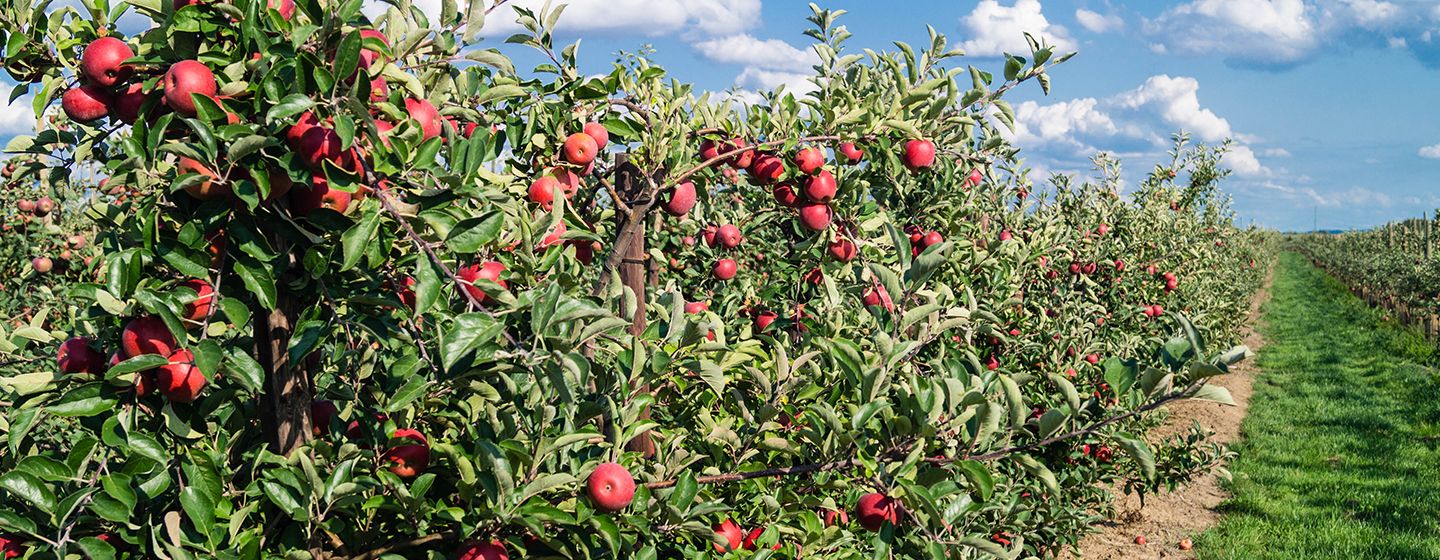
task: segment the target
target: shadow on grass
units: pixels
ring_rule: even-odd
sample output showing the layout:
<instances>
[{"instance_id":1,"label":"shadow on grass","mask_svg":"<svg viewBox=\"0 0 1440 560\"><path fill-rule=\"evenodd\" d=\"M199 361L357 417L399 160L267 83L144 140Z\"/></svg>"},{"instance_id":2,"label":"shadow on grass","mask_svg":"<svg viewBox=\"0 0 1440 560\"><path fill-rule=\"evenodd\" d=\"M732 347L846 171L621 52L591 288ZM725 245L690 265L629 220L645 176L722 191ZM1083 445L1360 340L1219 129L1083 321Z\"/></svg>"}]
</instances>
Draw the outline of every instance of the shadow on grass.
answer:
<instances>
[{"instance_id":1,"label":"shadow on grass","mask_svg":"<svg viewBox=\"0 0 1440 560\"><path fill-rule=\"evenodd\" d=\"M1261 371L1232 469L1232 499L1221 506L1225 515L1219 527L1203 535L1197 548L1202 558L1320 558L1409 559L1440 558L1440 428L1440 385L1433 370L1418 364L1431 362L1435 350L1416 334L1381 321L1379 315L1296 254L1284 254L1281 259L1260 331L1268 340L1258 359Z\"/></svg>"}]
</instances>

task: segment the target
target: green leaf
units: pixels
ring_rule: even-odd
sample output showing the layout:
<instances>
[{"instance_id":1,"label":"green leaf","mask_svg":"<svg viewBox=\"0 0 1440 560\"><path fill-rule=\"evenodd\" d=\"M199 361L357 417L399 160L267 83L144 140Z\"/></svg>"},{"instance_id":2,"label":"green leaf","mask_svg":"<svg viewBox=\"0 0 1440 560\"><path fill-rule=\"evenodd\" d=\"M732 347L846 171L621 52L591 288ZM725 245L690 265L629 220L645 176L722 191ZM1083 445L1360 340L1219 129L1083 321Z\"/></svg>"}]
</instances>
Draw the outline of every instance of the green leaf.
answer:
<instances>
[{"instance_id":1,"label":"green leaf","mask_svg":"<svg viewBox=\"0 0 1440 560\"><path fill-rule=\"evenodd\" d=\"M1236 404L1230 392L1226 388L1216 385L1207 383L1199 388L1190 398L1196 400L1200 400L1209 401L1231 406L1235 406Z\"/></svg>"},{"instance_id":2,"label":"green leaf","mask_svg":"<svg viewBox=\"0 0 1440 560\"><path fill-rule=\"evenodd\" d=\"M1119 446L1126 450L1138 465L1145 480L1154 480L1156 476L1156 470L1155 457L1146 443L1138 438L1128 437L1124 435L1116 435L1115 439Z\"/></svg>"},{"instance_id":3,"label":"green leaf","mask_svg":"<svg viewBox=\"0 0 1440 560\"><path fill-rule=\"evenodd\" d=\"M995 482L993 476L984 464L974 460L966 459L953 464L965 476L966 480L980 501L988 501L993 494Z\"/></svg>"},{"instance_id":4,"label":"green leaf","mask_svg":"<svg viewBox=\"0 0 1440 560\"><path fill-rule=\"evenodd\" d=\"M508 84L494 86L480 94L473 104L481 106L501 100L513 97L522 96L526 94L526 90L518 85Z\"/></svg>"},{"instance_id":5,"label":"green leaf","mask_svg":"<svg viewBox=\"0 0 1440 560\"><path fill-rule=\"evenodd\" d=\"M266 115L267 122L274 122L301 113L310 109L314 106L314 102L308 97L299 93L293 93L285 97L278 103L270 108Z\"/></svg>"},{"instance_id":6,"label":"green leaf","mask_svg":"<svg viewBox=\"0 0 1440 560\"><path fill-rule=\"evenodd\" d=\"M366 247L377 234L380 218L379 205L367 204L368 210L362 220L354 225L342 235L343 261L341 272L348 271L356 266L365 253Z\"/></svg>"},{"instance_id":7,"label":"green leaf","mask_svg":"<svg viewBox=\"0 0 1440 560\"><path fill-rule=\"evenodd\" d=\"M399 411L410 403L424 395L431 385L431 381L423 375L411 374L404 385L395 391L384 408L384 412L391 413Z\"/></svg>"},{"instance_id":8,"label":"green leaf","mask_svg":"<svg viewBox=\"0 0 1440 560\"><path fill-rule=\"evenodd\" d=\"M473 354L477 354L478 361L488 359L498 347L497 338L504 328L504 324L498 323L486 313L476 312L457 316L448 331L442 336L440 350L443 368L449 370L462 360ZM482 349L487 349L483 352L478 352Z\"/></svg>"},{"instance_id":9,"label":"green leaf","mask_svg":"<svg viewBox=\"0 0 1440 560\"><path fill-rule=\"evenodd\" d=\"M232 374L234 380L239 382L241 386L251 391L258 391L264 381L264 371L260 364L249 354L245 348L231 346L226 348L225 372Z\"/></svg>"},{"instance_id":10,"label":"green leaf","mask_svg":"<svg viewBox=\"0 0 1440 560\"><path fill-rule=\"evenodd\" d=\"M497 238L504 223L504 215L499 212L491 212L481 216L463 220L456 224L451 230L445 241L447 246L454 251L462 253L471 253L476 252L493 241Z\"/></svg>"},{"instance_id":11,"label":"green leaf","mask_svg":"<svg viewBox=\"0 0 1440 560\"><path fill-rule=\"evenodd\" d=\"M266 147L277 144L277 141L271 137L259 135L247 135L233 142L230 147L227 153L227 157L230 162L238 162L248 156L257 152Z\"/></svg>"},{"instance_id":12,"label":"green leaf","mask_svg":"<svg viewBox=\"0 0 1440 560\"><path fill-rule=\"evenodd\" d=\"M0 489L4 489L13 495L26 501L41 510L53 513L57 505L57 499L53 491L42 481L37 477L29 473L21 471L12 471L0 476Z\"/></svg>"}]
</instances>

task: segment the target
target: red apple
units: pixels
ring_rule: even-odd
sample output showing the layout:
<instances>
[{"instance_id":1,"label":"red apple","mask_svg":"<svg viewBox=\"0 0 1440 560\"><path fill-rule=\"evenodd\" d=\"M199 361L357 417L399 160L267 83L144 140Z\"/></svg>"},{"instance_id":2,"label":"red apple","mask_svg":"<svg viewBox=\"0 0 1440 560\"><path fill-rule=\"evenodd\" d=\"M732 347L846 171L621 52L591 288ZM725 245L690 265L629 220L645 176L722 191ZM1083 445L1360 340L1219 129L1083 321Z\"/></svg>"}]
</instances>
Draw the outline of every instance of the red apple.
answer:
<instances>
[{"instance_id":1,"label":"red apple","mask_svg":"<svg viewBox=\"0 0 1440 560\"><path fill-rule=\"evenodd\" d=\"M611 462L599 465L587 479L586 485L589 497L599 510L609 512L615 512L623 510L631 504L636 488L634 479L630 472L620 464Z\"/></svg>"},{"instance_id":2,"label":"red apple","mask_svg":"<svg viewBox=\"0 0 1440 560\"><path fill-rule=\"evenodd\" d=\"M113 101L112 95L105 89L97 85L90 84L70 89L63 94L61 100L62 109L70 119L77 122L86 123L94 121L106 116Z\"/></svg>"},{"instance_id":3,"label":"red apple","mask_svg":"<svg viewBox=\"0 0 1440 560\"><path fill-rule=\"evenodd\" d=\"M267 8L278 10L284 20L290 20L294 13L296 8L294 0L268 0L267 4Z\"/></svg>"},{"instance_id":4,"label":"red apple","mask_svg":"<svg viewBox=\"0 0 1440 560\"><path fill-rule=\"evenodd\" d=\"M539 248L546 248L561 244L563 235L567 232L567 227L563 222L559 222L544 236L539 244Z\"/></svg>"},{"instance_id":5,"label":"red apple","mask_svg":"<svg viewBox=\"0 0 1440 560\"><path fill-rule=\"evenodd\" d=\"M839 525L844 526L849 525L850 522L848 514L842 510L826 510L824 514L824 525L828 527L837 525L837 519Z\"/></svg>"},{"instance_id":6,"label":"red apple","mask_svg":"<svg viewBox=\"0 0 1440 560\"><path fill-rule=\"evenodd\" d=\"M927 168L934 164L936 151L933 143L927 140L921 139L912 139L905 144L904 148L903 163L910 169L914 171Z\"/></svg>"},{"instance_id":7,"label":"red apple","mask_svg":"<svg viewBox=\"0 0 1440 560\"><path fill-rule=\"evenodd\" d=\"M311 112L307 111L301 115L297 122L287 129L285 137L287 142L291 148L298 151L302 151L302 140L305 133L311 128L319 125L319 119Z\"/></svg>"},{"instance_id":8,"label":"red apple","mask_svg":"<svg viewBox=\"0 0 1440 560\"><path fill-rule=\"evenodd\" d=\"M147 96L142 83L134 83L128 85L121 91L113 96L110 108L113 116L120 121L127 124L133 124L138 120L142 106Z\"/></svg>"},{"instance_id":9,"label":"red apple","mask_svg":"<svg viewBox=\"0 0 1440 560\"><path fill-rule=\"evenodd\" d=\"M61 344L58 351L57 363L61 373L83 373L100 374L105 371L105 356L90 346L90 339L83 337L72 337Z\"/></svg>"},{"instance_id":10,"label":"red apple","mask_svg":"<svg viewBox=\"0 0 1440 560\"><path fill-rule=\"evenodd\" d=\"M854 242L844 237L838 237L829 243L828 248L829 253L837 260L841 262L851 262L858 254L858 249Z\"/></svg>"},{"instance_id":11,"label":"red apple","mask_svg":"<svg viewBox=\"0 0 1440 560\"><path fill-rule=\"evenodd\" d=\"M410 118L418 123L421 129L423 138L427 140L439 136L442 130L441 118L438 111L431 102L425 99L410 98L405 100L405 108Z\"/></svg>"},{"instance_id":12,"label":"red apple","mask_svg":"<svg viewBox=\"0 0 1440 560\"><path fill-rule=\"evenodd\" d=\"M797 207L800 203L800 198L793 186L787 183L776 184L772 189L772 194L777 202L788 207Z\"/></svg>"},{"instance_id":13,"label":"red apple","mask_svg":"<svg viewBox=\"0 0 1440 560\"><path fill-rule=\"evenodd\" d=\"M726 281L733 279L738 270L738 265L733 259L719 259L714 264L712 270L713 277L719 280Z\"/></svg>"},{"instance_id":14,"label":"red apple","mask_svg":"<svg viewBox=\"0 0 1440 560\"><path fill-rule=\"evenodd\" d=\"M155 379L158 389L169 401L188 403L194 401L207 383L206 377L196 365L192 351L181 349L169 354L168 359L169 363L156 369L155 374Z\"/></svg>"},{"instance_id":15,"label":"red apple","mask_svg":"<svg viewBox=\"0 0 1440 560\"><path fill-rule=\"evenodd\" d=\"M145 315L132 320L122 329L121 338L121 347L126 358L132 358L140 355L149 354L170 355L176 348L176 339L165 324L159 317L152 315Z\"/></svg>"},{"instance_id":16,"label":"red apple","mask_svg":"<svg viewBox=\"0 0 1440 560\"><path fill-rule=\"evenodd\" d=\"M603 150L607 145L609 141L609 133L605 126L597 122L587 122L583 128L583 132L594 140L597 150Z\"/></svg>"},{"instance_id":17,"label":"red apple","mask_svg":"<svg viewBox=\"0 0 1440 560\"><path fill-rule=\"evenodd\" d=\"M893 301L888 293L888 291L883 285L875 284L864 293L862 298L864 303L867 307L876 306L881 306L887 311L894 311L895 307Z\"/></svg>"},{"instance_id":18,"label":"red apple","mask_svg":"<svg viewBox=\"0 0 1440 560\"><path fill-rule=\"evenodd\" d=\"M190 279L180 284L180 286L193 290L196 294L195 298L187 302L185 308L185 318L191 321L200 321L208 316L215 300L215 292L210 283L202 279Z\"/></svg>"},{"instance_id":19,"label":"red apple","mask_svg":"<svg viewBox=\"0 0 1440 560\"><path fill-rule=\"evenodd\" d=\"M833 219L833 212L828 205L821 203L808 203L800 206L799 211L801 224L807 229L813 231L824 231L829 227Z\"/></svg>"},{"instance_id":20,"label":"red apple","mask_svg":"<svg viewBox=\"0 0 1440 560\"><path fill-rule=\"evenodd\" d=\"M794 157L794 162L799 171L806 174L812 174L821 169L825 161L824 153L821 149L814 147L806 147L799 150Z\"/></svg>"},{"instance_id":21,"label":"red apple","mask_svg":"<svg viewBox=\"0 0 1440 560\"><path fill-rule=\"evenodd\" d=\"M103 37L91 42L86 48L81 58L80 71L89 83L105 87L114 87L118 82L126 80L132 75L134 70L132 66L121 64L126 60L135 56L133 50L123 41L114 37Z\"/></svg>"},{"instance_id":22,"label":"red apple","mask_svg":"<svg viewBox=\"0 0 1440 560\"><path fill-rule=\"evenodd\" d=\"M863 159L864 152L853 142L844 142L836 149L841 156L844 162L852 164L857 163Z\"/></svg>"},{"instance_id":23,"label":"red apple","mask_svg":"<svg viewBox=\"0 0 1440 560\"><path fill-rule=\"evenodd\" d=\"M494 540L488 544L484 544L473 542L467 543L458 550L457 560L509 560L507 552L503 544L498 540Z\"/></svg>"},{"instance_id":24,"label":"red apple","mask_svg":"<svg viewBox=\"0 0 1440 560\"><path fill-rule=\"evenodd\" d=\"M530 201L538 204L544 209L548 211L552 206L557 192L561 192L561 185L552 175L545 175L538 178L532 182L528 190L527 196Z\"/></svg>"},{"instance_id":25,"label":"red apple","mask_svg":"<svg viewBox=\"0 0 1440 560\"><path fill-rule=\"evenodd\" d=\"M700 159L703 161L709 161L719 156L719 146L715 141L706 139L700 144Z\"/></svg>"},{"instance_id":26,"label":"red apple","mask_svg":"<svg viewBox=\"0 0 1440 560\"><path fill-rule=\"evenodd\" d=\"M360 53L360 67L367 69L380 58L381 54L377 51L370 49L362 49ZM388 39L382 32L372 29L365 29L360 31L360 35L362 39L369 38L375 38L387 46L389 45Z\"/></svg>"},{"instance_id":27,"label":"red apple","mask_svg":"<svg viewBox=\"0 0 1440 560\"><path fill-rule=\"evenodd\" d=\"M861 497L857 503L856 514L857 519L861 526L870 531L875 532L879 531L885 523L898 524L898 513L899 505L897 501L881 493L871 493Z\"/></svg>"},{"instance_id":28,"label":"red apple","mask_svg":"<svg viewBox=\"0 0 1440 560\"><path fill-rule=\"evenodd\" d=\"M0 536L0 559L7 560L24 556L27 551L27 547L18 539L8 536Z\"/></svg>"},{"instance_id":29,"label":"red apple","mask_svg":"<svg viewBox=\"0 0 1440 560\"><path fill-rule=\"evenodd\" d=\"M502 289L508 289L508 284L500 277L506 268L502 263L492 261L479 264L474 264L460 268L456 271L456 275L462 282L462 288L475 300L479 303L486 303L489 299L487 294L474 284L482 281L486 281L496 284Z\"/></svg>"},{"instance_id":30,"label":"red apple","mask_svg":"<svg viewBox=\"0 0 1440 560\"><path fill-rule=\"evenodd\" d=\"M338 412L337 406L332 402L328 400L316 400L312 402L310 411L312 426L312 435L318 438L329 434L331 422Z\"/></svg>"},{"instance_id":31,"label":"red apple","mask_svg":"<svg viewBox=\"0 0 1440 560\"><path fill-rule=\"evenodd\" d=\"M201 162L185 157L180 157L177 164L177 176L192 173L206 177L203 181L186 187L184 192L199 200L212 200L227 197L232 194L231 187L226 183L220 181L218 173L211 169Z\"/></svg>"},{"instance_id":32,"label":"red apple","mask_svg":"<svg viewBox=\"0 0 1440 560\"><path fill-rule=\"evenodd\" d=\"M736 522L730 519L727 519L721 523L714 526L713 529L716 533L722 536L726 543L724 546L718 543L713 544L716 551L722 554L741 549L743 544L744 536L744 531Z\"/></svg>"},{"instance_id":33,"label":"red apple","mask_svg":"<svg viewBox=\"0 0 1440 560\"><path fill-rule=\"evenodd\" d=\"M412 478L424 472L430 459L430 451L427 444L403 444L388 449L383 456L383 461L388 464L391 472L402 478Z\"/></svg>"},{"instance_id":34,"label":"red apple","mask_svg":"<svg viewBox=\"0 0 1440 560\"><path fill-rule=\"evenodd\" d=\"M693 182L686 181L676 185L670 192L668 197L663 205L663 209L668 213L677 217L683 217L695 206L697 197L696 188Z\"/></svg>"},{"instance_id":35,"label":"red apple","mask_svg":"<svg viewBox=\"0 0 1440 560\"><path fill-rule=\"evenodd\" d=\"M312 184L306 187L292 189L289 193L291 208L294 213L301 216L307 216L319 209L324 208L344 214L352 199L351 193L337 189L331 189L328 185L328 181L321 175L315 175L312 179Z\"/></svg>"},{"instance_id":36,"label":"red apple","mask_svg":"<svg viewBox=\"0 0 1440 560\"><path fill-rule=\"evenodd\" d=\"M594 138L585 133L576 133L570 135L565 141L563 147L563 153L565 160L574 165L581 166L587 165L594 161L598 153L598 145Z\"/></svg>"},{"instance_id":37,"label":"red apple","mask_svg":"<svg viewBox=\"0 0 1440 560\"><path fill-rule=\"evenodd\" d=\"M752 178L759 184L764 185L772 183L778 180L783 176L785 169L783 161L779 158L770 154L760 154L754 158L754 160L749 168L749 172Z\"/></svg>"},{"instance_id":38,"label":"red apple","mask_svg":"<svg viewBox=\"0 0 1440 560\"><path fill-rule=\"evenodd\" d=\"M54 264L50 258L46 257L38 257L31 260L31 268L37 273L44 274L53 270Z\"/></svg>"},{"instance_id":39,"label":"red apple","mask_svg":"<svg viewBox=\"0 0 1440 560\"><path fill-rule=\"evenodd\" d=\"M707 247L715 247L717 243L718 226L712 224L705 226L702 231L702 239Z\"/></svg>"},{"instance_id":40,"label":"red apple","mask_svg":"<svg viewBox=\"0 0 1440 560\"><path fill-rule=\"evenodd\" d=\"M983 181L983 174L979 168L974 168L968 175L966 181L971 186L977 186Z\"/></svg>"},{"instance_id":41,"label":"red apple","mask_svg":"<svg viewBox=\"0 0 1440 560\"><path fill-rule=\"evenodd\" d=\"M932 231L927 233L921 238L919 246L922 250L941 243L944 241L943 236L938 232Z\"/></svg>"},{"instance_id":42,"label":"red apple","mask_svg":"<svg viewBox=\"0 0 1440 560\"><path fill-rule=\"evenodd\" d=\"M213 72L202 63L196 60L183 60L170 66L163 78L165 100L169 107L186 116L196 116L196 109L192 94L214 98L217 91L217 84Z\"/></svg>"},{"instance_id":43,"label":"red apple","mask_svg":"<svg viewBox=\"0 0 1440 560\"><path fill-rule=\"evenodd\" d=\"M763 331L769 327L774 321L778 319L778 314L772 311L765 310L756 314L754 320L754 329L757 331Z\"/></svg>"},{"instance_id":44,"label":"red apple","mask_svg":"<svg viewBox=\"0 0 1440 560\"><path fill-rule=\"evenodd\" d=\"M763 534L766 529L758 527L752 529L744 539L743 542L743 548L746 550L755 550L759 539ZM780 550L783 546L778 542L772 546L772 550Z\"/></svg>"},{"instance_id":45,"label":"red apple","mask_svg":"<svg viewBox=\"0 0 1440 560\"><path fill-rule=\"evenodd\" d=\"M736 155L732 156L729 160L729 165L735 169L745 169L751 166L755 154L755 150L746 150ZM732 152L744 149L748 147L748 142L743 139L737 138L726 144L723 148L726 152Z\"/></svg>"},{"instance_id":46,"label":"red apple","mask_svg":"<svg viewBox=\"0 0 1440 560\"><path fill-rule=\"evenodd\" d=\"M45 216L55 209L55 204L53 200L48 197L40 197L35 203L35 208L34 212L36 216ZM1173 275L1169 275L1170 280L1174 279Z\"/></svg>"},{"instance_id":47,"label":"red apple","mask_svg":"<svg viewBox=\"0 0 1440 560\"><path fill-rule=\"evenodd\" d=\"M816 174L806 180L803 191L806 198L812 202L821 203L829 203L834 197L837 190L837 185L834 176L827 170L822 169Z\"/></svg>"},{"instance_id":48,"label":"red apple","mask_svg":"<svg viewBox=\"0 0 1440 560\"><path fill-rule=\"evenodd\" d=\"M723 248L732 249L740 245L742 238L741 233L737 226L731 224L727 224L719 227L716 234L716 239Z\"/></svg>"},{"instance_id":49,"label":"red apple","mask_svg":"<svg viewBox=\"0 0 1440 560\"><path fill-rule=\"evenodd\" d=\"M698 314L709 309L708 304L709 303L696 301L698 302L686 302L683 309L686 314Z\"/></svg>"},{"instance_id":50,"label":"red apple","mask_svg":"<svg viewBox=\"0 0 1440 560\"><path fill-rule=\"evenodd\" d=\"M318 124L306 128L300 136L296 150L302 161L304 161L311 170L318 172L322 171L324 161L329 160L338 162L344 152L342 148L342 141L338 133L332 129Z\"/></svg>"}]
</instances>

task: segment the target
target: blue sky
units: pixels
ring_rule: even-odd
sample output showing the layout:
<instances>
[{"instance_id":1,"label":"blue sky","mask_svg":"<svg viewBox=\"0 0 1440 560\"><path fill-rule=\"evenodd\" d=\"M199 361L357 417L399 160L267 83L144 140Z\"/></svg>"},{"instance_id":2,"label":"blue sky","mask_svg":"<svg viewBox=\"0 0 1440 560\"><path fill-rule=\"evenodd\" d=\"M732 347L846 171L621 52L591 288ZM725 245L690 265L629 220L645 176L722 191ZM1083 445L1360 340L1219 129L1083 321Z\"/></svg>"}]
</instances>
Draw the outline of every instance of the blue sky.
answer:
<instances>
[{"instance_id":1,"label":"blue sky","mask_svg":"<svg viewBox=\"0 0 1440 560\"><path fill-rule=\"evenodd\" d=\"M1424 213L1440 205L1440 42L1440 0L854 0L816 2L850 12L840 20L855 34L849 48L893 49L892 40L924 43L927 23L967 49L971 65L999 71L998 53L1024 51L1021 33L1027 30L1080 53L1053 73L1052 95L1045 97L1033 86L1014 95L1020 126L1016 140L1029 164L1042 171L1088 173L1088 157L1102 150L1121 155L1133 176L1161 161L1171 133L1182 129L1205 141L1235 138L1234 175L1223 187L1233 196L1243 222L1283 229L1308 229L1316 215L1321 228L1361 228ZM709 90L752 90L802 82L812 56L802 32L809 9L803 0L573 0L561 20L562 41L580 39L585 71L606 72L615 52L652 44L657 60L675 76ZM503 9L490 16L485 33L521 64L537 62L516 48L498 44L514 29ZM0 117L0 139L31 126L29 112L13 106ZM510 0L513 5L538 6L542 0Z\"/></svg>"}]
</instances>

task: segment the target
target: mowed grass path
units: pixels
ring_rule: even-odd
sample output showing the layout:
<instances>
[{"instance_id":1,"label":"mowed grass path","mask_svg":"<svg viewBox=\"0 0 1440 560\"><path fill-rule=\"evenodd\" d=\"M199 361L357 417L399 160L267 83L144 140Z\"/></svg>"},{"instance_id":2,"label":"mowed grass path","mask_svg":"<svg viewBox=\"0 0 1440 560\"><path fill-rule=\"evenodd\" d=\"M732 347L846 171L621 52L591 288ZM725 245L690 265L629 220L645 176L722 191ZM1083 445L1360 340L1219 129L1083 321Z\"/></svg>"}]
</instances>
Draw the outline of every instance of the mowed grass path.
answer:
<instances>
[{"instance_id":1,"label":"mowed grass path","mask_svg":"<svg viewBox=\"0 0 1440 560\"><path fill-rule=\"evenodd\" d=\"M1268 341L1258 356L1260 371L1233 465L1233 498L1224 504L1221 525L1201 536L1195 550L1205 559L1440 559L1440 384L1433 369L1420 365L1433 350L1414 334L1381 321L1381 316L1299 255L1286 252L1277 266L1270 302L1264 306L1260 331Z\"/></svg>"}]
</instances>

